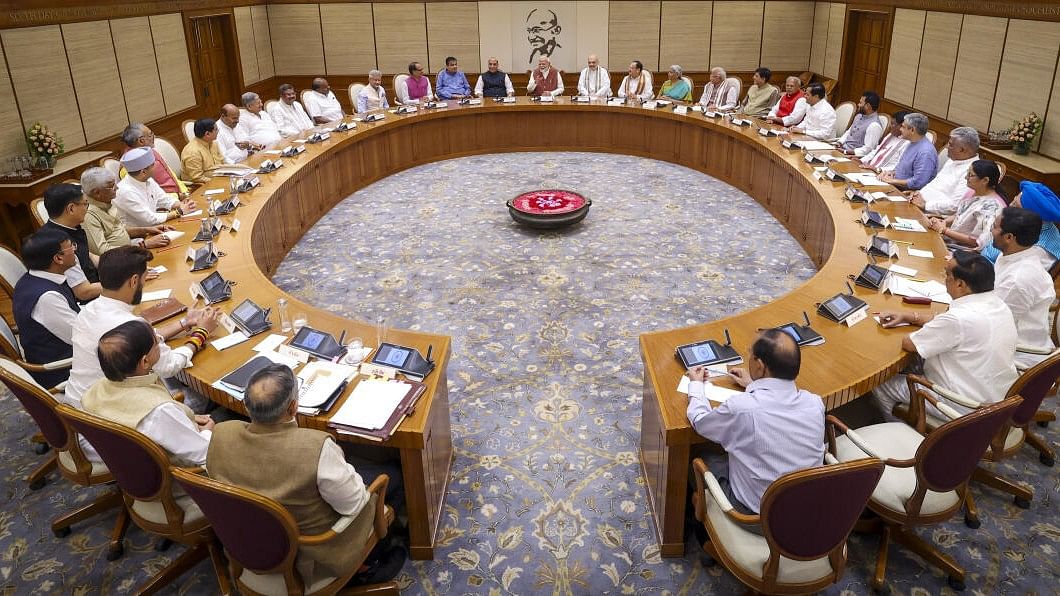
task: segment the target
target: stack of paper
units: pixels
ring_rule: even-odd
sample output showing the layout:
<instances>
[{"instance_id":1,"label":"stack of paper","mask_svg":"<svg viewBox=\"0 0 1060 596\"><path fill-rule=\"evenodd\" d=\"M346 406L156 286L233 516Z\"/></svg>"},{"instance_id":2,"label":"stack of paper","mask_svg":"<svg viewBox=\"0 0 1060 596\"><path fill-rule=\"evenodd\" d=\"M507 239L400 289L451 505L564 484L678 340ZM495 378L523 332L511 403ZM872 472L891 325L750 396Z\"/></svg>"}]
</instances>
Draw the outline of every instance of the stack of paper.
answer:
<instances>
[{"instance_id":1,"label":"stack of paper","mask_svg":"<svg viewBox=\"0 0 1060 596\"><path fill-rule=\"evenodd\" d=\"M904 231L921 232L925 232L927 231L918 220L909 218L895 217L892 226L895 230Z\"/></svg>"},{"instance_id":2,"label":"stack of paper","mask_svg":"<svg viewBox=\"0 0 1060 596\"><path fill-rule=\"evenodd\" d=\"M895 295L917 297L929 297L932 301L945 304L949 304L953 301L946 289L945 285L937 281L917 282L904 278L896 276L889 276L885 290Z\"/></svg>"},{"instance_id":3,"label":"stack of paper","mask_svg":"<svg viewBox=\"0 0 1060 596\"><path fill-rule=\"evenodd\" d=\"M360 381L340 409L329 420L336 424L374 430L381 429L390 418L411 387L408 383L379 379L367 379Z\"/></svg>"}]
</instances>

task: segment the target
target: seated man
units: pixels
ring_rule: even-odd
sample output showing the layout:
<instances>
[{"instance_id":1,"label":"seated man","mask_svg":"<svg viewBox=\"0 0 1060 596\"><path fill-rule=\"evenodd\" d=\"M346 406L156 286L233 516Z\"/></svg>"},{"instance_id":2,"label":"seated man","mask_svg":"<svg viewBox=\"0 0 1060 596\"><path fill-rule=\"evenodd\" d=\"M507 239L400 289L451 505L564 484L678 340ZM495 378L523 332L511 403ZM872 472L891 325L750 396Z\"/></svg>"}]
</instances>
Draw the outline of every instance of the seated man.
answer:
<instances>
[{"instance_id":1,"label":"seated man","mask_svg":"<svg viewBox=\"0 0 1060 596\"><path fill-rule=\"evenodd\" d=\"M1042 229L1035 245L1043 250L1034 252L1039 255L1040 263L1044 269L1048 270L1060 256L1060 231L1057 227L1056 222L1060 222L1060 198L1042 183L1025 180L1020 182L1020 188L1021 192L1016 195L1009 206L1014 207L1022 207L1039 215L1043 222ZM1000 251L991 243L983 247L980 253L994 263L1000 255Z\"/></svg>"},{"instance_id":2,"label":"seated man","mask_svg":"<svg viewBox=\"0 0 1060 596\"><path fill-rule=\"evenodd\" d=\"M767 118L772 123L784 126L794 126L802 121L808 108L808 104L802 88L801 80L796 76L788 76L785 82L785 92L768 113Z\"/></svg>"},{"instance_id":3,"label":"seated man","mask_svg":"<svg viewBox=\"0 0 1060 596\"><path fill-rule=\"evenodd\" d=\"M1000 401L1017 378L1014 357L1017 341L1017 333L1011 310L994 290L995 273L990 261L971 251L957 250L946 264L945 286L953 300L948 311L934 315L926 311L880 313L880 322L885 327L895 327L905 323L922 327L903 339L902 349L922 357L924 374L929 380L980 404ZM874 389L873 393L884 417L889 421L899 421L891 412L898 403L910 404L910 397L905 376L900 374ZM947 401L948 406L967 414L968 408ZM929 403L928 412L934 417L946 419Z\"/></svg>"},{"instance_id":4,"label":"seated man","mask_svg":"<svg viewBox=\"0 0 1060 596\"><path fill-rule=\"evenodd\" d=\"M51 230L67 234L76 245L75 256L75 264L66 271L67 282L79 300L87 301L99 295L98 275L96 265L98 257L89 251L89 243L86 231L82 226L89 207L89 201L82 193L81 186L64 183L50 185L44 192L43 202L50 219L42 225L41 230Z\"/></svg>"},{"instance_id":5,"label":"seated man","mask_svg":"<svg viewBox=\"0 0 1060 596\"><path fill-rule=\"evenodd\" d=\"M242 125L240 121L240 111L234 104L225 104L221 109L220 117L216 123L217 133L217 144L226 163L233 164L243 162L254 152L263 148L259 145L251 141L247 130Z\"/></svg>"},{"instance_id":6,"label":"seated man","mask_svg":"<svg viewBox=\"0 0 1060 596\"><path fill-rule=\"evenodd\" d=\"M436 78L436 87L438 97L442 99L463 99L471 96L471 88L464 73L459 70L456 57L448 56L445 61L446 65L445 69L439 72Z\"/></svg>"},{"instance_id":7,"label":"seated man","mask_svg":"<svg viewBox=\"0 0 1060 596\"><path fill-rule=\"evenodd\" d=\"M339 102L325 78L319 77L312 81L312 91L303 98L306 104L304 108L315 124L323 124L343 119L345 115Z\"/></svg>"},{"instance_id":8,"label":"seated man","mask_svg":"<svg viewBox=\"0 0 1060 596\"><path fill-rule=\"evenodd\" d=\"M805 134L821 140L834 138L835 134L836 113L825 97L826 93L822 84L818 83L812 83L807 86L806 101L808 105L803 119L797 126L789 128L791 132Z\"/></svg>"},{"instance_id":9,"label":"seated man","mask_svg":"<svg viewBox=\"0 0 1060 596\"><path fill-rule=\"evenodd\" d=\"M900 189L917 190L928 184L935 176L938 161L936 151L932 142L926 135L928 128L928 118L921 113L913 112L906 115L901 126L901 136L909 142L893 171L884 171L879 178L884 182L891 184Z\"/></svg>"},{"instance_id":10,"label":"seated man","mask_svg":"<svg viewBox=\"0 0 1060 596\"><path fill-rule=\"evenodd\" d=\"M637 99L641 101L645 101L650 100L653 96L653 85L650 74L644 71L642 63L638 60L634 60L630 64L628 71L629 73L623 80L618 91L618 97L625 99Z\"/></svg>"},{"instance_id":11,"label":"seated man","mask_svg":"<svg viewBox=\"0 0 1060 596\"><path fill-rule=\"evenodd\" d=\"M165 226L139 227L126 226L119 216L118 210L113 204L119 184L113 173L103 167L94 167L86 170L81 177L81 187L88 204L82 224L87 240L88 249L91 255L101 255L111 249L132 244L137 244L149 248L157 248L168 245L171 241L163 234Z\"/></svg>"},{"instance_id":12,"label":"seated man","mask_svg":"<svg viewBox=\"0 0 1060 596\"><path fill-rule=\"evenodd\" d=\"M1051 351L1055 349L1050 334L1050 307L1056 297L1053 280L1046 270L1041 267L1041 255L1045 250L1035 245L1040 235L1042 220L1035 212L1016 207L1005 207L994 221L993 230L993 245L1001 251L995 267L995 292L1008 306L1014 317L1019 345L1038 350ZM1029 368L1045 359L1046 355L1018 352L1015 357L1015 363L1022 368Z\"/></svg>"},{"instance_id":13,"label":"seated man","mask_svg":"<svg viewBox=\"0 0 1060 596\"><path fill-rule=\"evenodd\" d=\"M527 89L530 96L535 97L539 97L546 94L555 97L562 94L564 90L562 78L558 70L552 68L550 59L546 56L541 56L538 61L538 68L531 73L528 83Z\"/></svg>"},{"instance_id":14,"label":"seated man","mask_svg":"<svg viewBox=\"0 0 1060 596\"><path fill-rule=\"evenodd\" d=\"M382 76L380 71L374 69L368 72L368 85L364 86L358 94L356 101L356 112L361 113L376 110L389 108L389 103L386 96L386 91L381 85Z\"/></svg>"},{"instance_id":15,"label":"seated man","mask_svg":"<svg viewBox=\"0 0 1060 596\"><path fill-rule=\"evenodd\" d=\"M710 70L710 77L704 87L704 91L699 102L707 111L730 111L736 109L739 99L739 86L728 79L726 71L719 67L715 67Z\"/></svg>"},{"instance_id":16,"label":"seated man","mask_svg":"<svg viewBox=\"0 0 1060 596\"><path fill-rule=\"evenodd\" d=\"M266 495L288 508L303 535L321 533L329 529L341 516L358 516L338 537L322 545L298 547L296 566L306 586L324 577L345 575L349 572L363 546L355 542L357 533L374 513L374 496L370 497L360 476L344 458L343 451L327 432L299 427L295 419L298 407L298 383L290 368L284 365L273 364L255 373L247 385L244 402L251 422L227 421L215 426L207 457L207 468L212 478ZM392 549L387 554L384 575L396 575L405 557L402 549Z\"/></svg>"},{"instance_id":17,"label":"seated man","mask_svg":"<svg viewBox=\"0 0 1060 596\"><path fill-rule=\"evenodd\" d=\"M301 103L297 101L297 95L292 84L282 84L279 88L280 99L270 106L269 113L282 136L286 137L297 136L301 131L313 128L313 122L306 112Z\"/></svg>"},{"instance_id":18,"label":"seated man","mask_svg":"<svg viewBox=\"0 0 1060 596\"><path fill-rule=\"evenodd\" d=\"M875 150L883 135L883 126L877 112L881 98L874 91L864 91L857 106L857 113L850 126L837 142L845 154L861 157Z\"/></svg>"},{"instance_id":19,"label":"seated man","mask_svg":"<svg viewBox=\"0 0 1060 596\"><path fill-rule=\"evenodd\" d=\"M592 98L605 99L612 95L611 87L611 83L608 71L600 65L596 54L589 54L587 61L587 67L581 71L578 83L578 94L581 96L587 96Z\"/></svg>"},{"instance_id":20,"label":"seated man","mask_svg":"<svg viewBox=\"0 0 1060 596\"><path fill-rule=\"evenodd\" d=\"M768 115L772 107L777 101L781 92L774 86L769 84L772 74L772 70L760 66L752 75L753 83L748 89L746 96L738 108L738 112L745 115L764 118Z\"/></svg>"},{"instance_id":21,"label":"seated man","mask_svg":"<svg viewBox=\"0 0 1060 596\"><path fill-rule=\"evenodd\" d=\"M949 216L955 212L958 204L967 192L966 176L972 163L978 160L979 136L975 129L970 127L959 127L952 130L947 145L948 159L938 170L934 178L919 190L910 195L910 202L926 212Z\"/></svg>"},{"instance_id":22,"label":"seated man","mask_svg":"<svg viewBox=\"0 0 1060 596\"><path fill-rule=\"evenodd\" d=\"M173 466L204 466L214 423L210 416L194 414L190 408L173 398L152 369L160 358L159 344L153 328L144 320L136 319L125 322L104 333L99 342L97 352L99 364L105 377L90 387L81 400L85 411L105 419L141 432L160 446L168 455Z\"/></svg>"},{"instance_id":23,"label":"seated man","mask_svg":"<svg viewBox=\"0 0 1060 596\"><path fill-rule=\"evenodd\" d=\"M683 68L679 65L674 64L669 68L667 75L667 80L663 82L659 92L659 99L669 99L686 102L692 101L692 88L688 81L683 74Z\"/></svg>"},{"instance_id":24,"label":"seated man","mask_svg":"<svg viewBox=\"0 0 1060 596\"><path fill-rule=\"evenodd\" d=\"M476 96L483 97L514 97L515 91L509 76L504 72L499 70L499 60L495 57L488 58L488 70L480 75L476 84L474 92Z\"/></svg>"},{"instance_id":25,"label":"seated man","mask_svg":"<svg viewBox=\"0 0 1060 596\"><path fill-rule=\"evenodd\" d=\"M19 330L19 340L28 363L44 364L72 357L72 329L80 308L65 275L66 271L75 265L75 246L69 236L58 230L43 229L25 239L21 247L22 259L28 271L16 282L12 300L13 315ZM30 371L31 376L45 388L50 388L66 380L70 373L69 367L48 371Z\"/></svg>"},{"instance_id":26,"label":"seated man","mask_svg":"<svg viewBox=\"0 0 1060 596\"><path fill-rule=\"evenodd\" d=\"M185 177L196 183L204 183L209 182L212 171L225 164L225 158L216 142L217 136L217 128L214 119L205 118L195 121L193 130L195 137L183 149L181 153L182 168Z\"/></svg>"},{"instance_id":27,"label":"seated man","mask_svg":"<svg viewBox=\"0 0 1060 596\"><path fill-rule=\"evenodd\" d=\"M280 143L281 135L277 125L268 112L263 109L263 102L258 94L251 92L247 92L242 95L241 99L244 109L240 111L239 124L245 129L249 141L264 148L270 148Z\"/></svg>"},{"instance_id":28,"label":"seated man","mask_svg":"<svg viewBox=\"0 0 1060 596\"><path fill-rule=\"evenodd\" d=\"M901 126L908 112L903 110L895 113L891 120L888 132L874 150L855 160L861 167L878 172L885 171L893 171L909 143L906 139L901 137Z\"/></svg>"},{"instance_id":29,"label":"seated man","mask_svg":"<svg viewBox=\"0 0 1060 596\"><path fill-rule=\"evenodd\" d=\"M118 185L116 197L113 202L121 217L127 225L144 227L157 226L170 220L179 218L185 211L190 212L196 209L194 201L190 199L180 202L175 196L166 194L151 177L156 164L150 148L142 147L126 152L121 159L122 165L128 172Z\"/></svg>"},{"instance_id":30,"label":"seated man","mask_svg":"<svg viewBox=\"0 0 1060 596\"><path fill-rule=\"evenodd\" d=\"M130 123L122 133L122 142L126 145L125 152L138 147L147 147L151 149L159 166L155 169L152 177L166 193L182 196L189 194L187 185L177 177L171 166L167 164L160 153L154 148L155 136L151 129L141 123Z\"/></svg>"},{"instance_id":31,"label":"seated man","mask_svg":"<svg viewBox=\"0 0 1060 596\"><path fill-rule=\"evenodd\" d=\"M715 408L704 395L708 373L706 367L696 367L689 371L689 378L687 417L697 433L720 445L728 455L728 460L708 456L708 466L718 479L733 506L743 514L757 514L760 510L762 496L771 483L783 474L823 465L825 408L821 397L796 387L795 382L801 363L800 349L791 336L777 329L762 330L752 346L747 369L731 369L730 378L746 389L745 393L730 398ZM775 441L783 437L783 448L776 448Z\"/></svg>"},{"instance_id":32,"label":"seated man","mask_svg":"<svg viewBox=\"0 0 1060 596\"><path fill-rule=\"evenodd\" d=\"M404 81L404 85L397 85L398 104L411 104L415 105L423 102L430 101L433 97L432 89L430 81L428 77L424 76L424 71L421 63L417 62L413 62L408 65L409 77Z\"/></svg>"}]
</instances>

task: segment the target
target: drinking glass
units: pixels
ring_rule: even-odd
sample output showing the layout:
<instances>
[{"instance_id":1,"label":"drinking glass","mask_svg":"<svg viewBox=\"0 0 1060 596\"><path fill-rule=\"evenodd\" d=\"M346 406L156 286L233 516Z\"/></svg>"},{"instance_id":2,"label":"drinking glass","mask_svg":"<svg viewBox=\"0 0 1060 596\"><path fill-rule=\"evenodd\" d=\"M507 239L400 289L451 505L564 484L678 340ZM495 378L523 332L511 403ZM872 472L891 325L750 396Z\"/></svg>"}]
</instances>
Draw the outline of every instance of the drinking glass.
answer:
<instances>
[{"instance_id":1,"label":"drinking glass","mask_svg":"<svg viewBox=\"0 0 1060 596\"><path fill-rule=\"evenodd\" d=\"M295 315L293 321L293 328L296 333L302 329L307 323L307 314L303 311L298 311Z\"/></svg>"},{"instance_id":2,"label":"drinking glass","mask_svg":"<svg viewBox=\"0 0 1060 596\"><path fill-rule=\"evenodd\" d=\"M388 329L389 329L386 317L381 316L377 318L376 326L377 334L377 349L384 343L387 341Z\"/></svg>"}]
</instances>

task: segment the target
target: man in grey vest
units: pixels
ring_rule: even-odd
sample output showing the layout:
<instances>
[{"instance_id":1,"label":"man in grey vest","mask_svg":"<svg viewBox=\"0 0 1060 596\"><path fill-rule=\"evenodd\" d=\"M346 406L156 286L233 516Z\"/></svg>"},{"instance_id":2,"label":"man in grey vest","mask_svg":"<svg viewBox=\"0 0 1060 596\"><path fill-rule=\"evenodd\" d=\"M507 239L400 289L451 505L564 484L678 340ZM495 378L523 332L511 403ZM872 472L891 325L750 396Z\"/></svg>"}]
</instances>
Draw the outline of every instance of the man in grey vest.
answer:
<instances>
[{"instance_id":1,"label":"man in grey vest","mask_svg":"<svg viewBox=\"0 0 1060 596\"><path fill-rule=\"evenodd\" d=\"M878 94L872 91L864 91L859 101L857 113L851 125L837 142L845 154L860 157L864 156L874 151L883 136L884 128L877 114L880 102L880 98Z\"/></svg>"}]
</instances>

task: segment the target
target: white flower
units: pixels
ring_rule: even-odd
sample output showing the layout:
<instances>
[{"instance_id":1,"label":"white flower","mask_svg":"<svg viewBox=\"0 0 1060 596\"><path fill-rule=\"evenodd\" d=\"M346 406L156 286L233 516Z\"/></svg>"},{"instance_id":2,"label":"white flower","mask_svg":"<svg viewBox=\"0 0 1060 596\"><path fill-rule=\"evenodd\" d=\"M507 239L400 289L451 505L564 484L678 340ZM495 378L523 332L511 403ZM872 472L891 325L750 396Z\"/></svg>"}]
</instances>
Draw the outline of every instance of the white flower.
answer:
<instances>
[{"instance_id":1,"label":"white flower","mask_svg":"<svg viewBox=\"0 0 1060 596\"><path fill-rule=\"evenodd\" d=\"M629 514L633 513L636 509L636 504L629 500L625 500L620 503L620 510L624 513Z\"/></svg>"}]
</instances>

